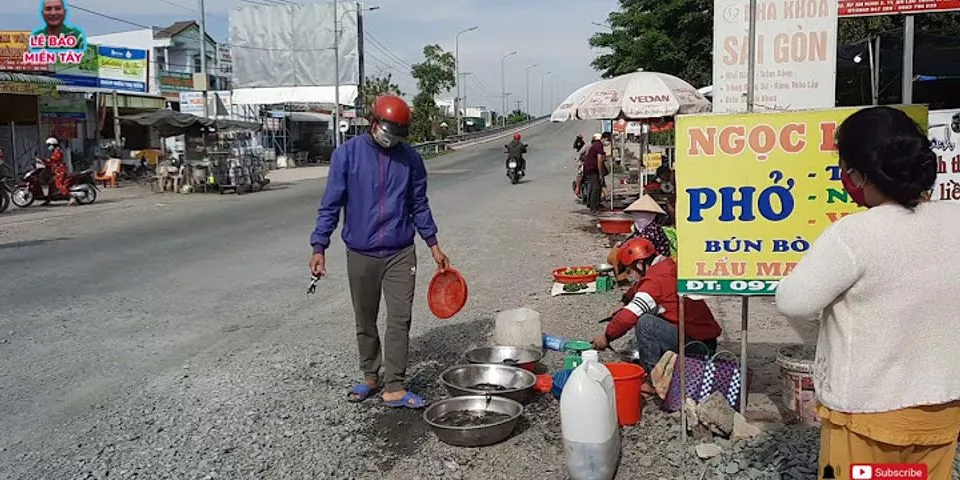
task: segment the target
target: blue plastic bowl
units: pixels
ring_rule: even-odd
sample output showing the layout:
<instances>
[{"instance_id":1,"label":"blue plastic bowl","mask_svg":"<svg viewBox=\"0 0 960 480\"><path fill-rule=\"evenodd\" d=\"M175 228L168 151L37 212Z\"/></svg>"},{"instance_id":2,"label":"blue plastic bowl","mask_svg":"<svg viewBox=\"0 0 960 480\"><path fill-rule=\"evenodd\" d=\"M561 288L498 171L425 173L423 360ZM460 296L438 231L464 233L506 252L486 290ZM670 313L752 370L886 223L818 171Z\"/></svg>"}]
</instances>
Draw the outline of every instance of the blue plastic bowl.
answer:
<instances>
[{"instance_id":1,"label":"blue plastic bowl","mask_svg":"<svg viewBox=\"0 0 960 480\"><path fill-rule=\"evenodd\" d=\"M573 371L573 369L565 369L553 374L553 384L551 390L552 395L557 399L560 399L564 386L566 382L569 378Z\"/></svg>"}]
</instances>

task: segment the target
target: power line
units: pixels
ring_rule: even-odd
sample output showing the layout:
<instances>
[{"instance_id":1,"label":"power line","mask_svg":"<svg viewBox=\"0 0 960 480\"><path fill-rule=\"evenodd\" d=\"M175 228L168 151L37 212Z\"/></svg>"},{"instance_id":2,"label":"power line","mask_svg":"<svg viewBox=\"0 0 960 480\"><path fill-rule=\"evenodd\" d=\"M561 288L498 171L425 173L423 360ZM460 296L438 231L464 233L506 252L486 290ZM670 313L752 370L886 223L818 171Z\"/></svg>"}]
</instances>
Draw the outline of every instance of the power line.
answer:
<instances>
[{"instance_id":1,"label":"power line","mask_svg":"<svg viewBox=\"0 0 960 480\"><path fill-rule=\"evenodd\" d=\"M409 65L403 64L391 58L388 53L376 45L371 43L369 46L382 53L385 57L389 64L399 69L409 71L413 69ZM369 50L365 53L370 53Z\"/></svg>"},{"instance_id":2,"label":"power line","mask_svg":"<svg viewBox=\"0 0 960 480\"><path fill-rule=\"evenodd\" d=\"M398 69L394 66L375 55L371 52L368 51L364 54L374 60L383 67L385 67L380 70L385 70L390 72L399 74L411 79L415 79L410 72L404 69Z\"/></svg>"},{"instance_id":3,"label":"power line","mask_svg":"<svg viewBox=\"0 0 960 480\"><path fill-rule=\"evenodd\" d=\"M395 54L387 47L369 32L365 32L365 37L379 47L385 54L399 62L399 64L412 69L411 63L405 61L397 55Z\"/></svg>"},{"instance_id":4,"label":"power line","mask_svg":"<svg viewBox=\"0 0 960 480\"><path fill-rule=\"evenodd\" d=\"M475 84L485 96L496 97L496 96L490 94L489 92L477 76L472 71L469 75L469 77Z\"/></svg>"}]
</instances>

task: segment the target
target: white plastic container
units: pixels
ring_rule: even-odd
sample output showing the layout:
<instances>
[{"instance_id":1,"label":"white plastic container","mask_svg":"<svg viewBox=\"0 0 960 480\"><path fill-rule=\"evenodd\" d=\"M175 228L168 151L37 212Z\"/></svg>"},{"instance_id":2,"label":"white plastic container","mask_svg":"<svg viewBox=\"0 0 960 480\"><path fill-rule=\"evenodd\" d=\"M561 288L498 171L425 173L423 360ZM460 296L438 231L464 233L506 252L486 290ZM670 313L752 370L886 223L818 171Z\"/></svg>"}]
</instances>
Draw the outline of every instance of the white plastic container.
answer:
<instances>
[{"instance_id":1,"label":"white plastic container","mask_svg":"<svg viewBox=\"0 0 960 480\"><path fill-rule=\"evenodd\" d=\"M574 370L564 386L560 402L561 424L568 470L572 480L613 480L619 464L621 452L621 441L616 409L616 401L613 377L607 368L599 362L598 351L588 350L582 354L583 363Z\"/></svg>"},{"instance_id":2,"label":"white plastic container","mask_svg":"<svg viewBox=\"0 0 960 480\"><path fill-rule=\"evenodd\" d=\"M540 319L540 313L527 308L520 308L505 311L498 313L495 320L495 344L502 346L529 346L542 349L543 343Z\"/></svg>"}]
</instances>

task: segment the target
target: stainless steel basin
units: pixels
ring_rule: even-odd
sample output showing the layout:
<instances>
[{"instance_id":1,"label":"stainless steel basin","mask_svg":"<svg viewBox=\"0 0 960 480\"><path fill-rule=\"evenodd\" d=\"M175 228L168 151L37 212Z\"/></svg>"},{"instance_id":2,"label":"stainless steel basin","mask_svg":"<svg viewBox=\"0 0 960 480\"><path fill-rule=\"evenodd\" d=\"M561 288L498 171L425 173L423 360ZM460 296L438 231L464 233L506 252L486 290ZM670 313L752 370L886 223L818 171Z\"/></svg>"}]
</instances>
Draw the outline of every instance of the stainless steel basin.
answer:
<instances>
[{"instance_id":1,"label":"stainless steel basin","mask_svg":"<svg viewBox=\"0 0 960 480\"><path fill-rule=\"evenodd\" d=\"M511 366L492 364L473 364L455 366L447 369L439 376L440 380L451 396L483 395L488 394L512 399L523 404L527 403L533 399L535 395L534 386L536 382L536 375L526 370Z\"/></svg>"},{"instance_id":2,"label":"stainless steel basin","mask_svg":"<svg viewBox=\"0 0 960 480\"><path fill-rule=\"evenodd\" d=\"M543 358L544 354L543 350L539 348L516 346L492 346L490 347L482 347L471 349L465 353L465 357L468 362L474 364L500 364L519 367L527 370L532 371L538 362Z\"/></svg>"},{"instance_id":3,"label":"stainless steel basin","mask_svg":"<svg viewBox=\"0 0 960 480\"><path fill-rule=\"evenodd\" d=\"M513 432L523 411L523 406L519 403L508 398L486 395L474 395L448 398L433 403L423 412L423 418L440 440L450 445L466 447L477 447L495 444L505 439ZM490 424L483 424L464 426L453 426L437 423L438 419L449 413L462 411L479 413L488 412L494 412L507 416Z\"/></svg>"}]
</instances>

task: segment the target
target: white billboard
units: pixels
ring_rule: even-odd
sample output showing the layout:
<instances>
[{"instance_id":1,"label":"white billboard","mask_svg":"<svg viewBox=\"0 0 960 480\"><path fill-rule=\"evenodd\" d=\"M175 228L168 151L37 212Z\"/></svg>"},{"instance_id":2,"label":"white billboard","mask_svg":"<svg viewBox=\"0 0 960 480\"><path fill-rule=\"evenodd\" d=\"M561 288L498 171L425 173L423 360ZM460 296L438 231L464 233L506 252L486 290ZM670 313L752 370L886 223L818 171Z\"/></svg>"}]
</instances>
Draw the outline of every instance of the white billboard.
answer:
<instances>
[{"instance_id":1,"label":"white billboard","mask_svg":"<svg viewBox=\"0 0 960 480\"><path fill-rule=\"evenodd\" d=\"M306 87L331 86L335 85L334 26L334 4L330 2L321 4L297 4L266 6L245 6L232 10L230 16L230 39L234 88ZM358 47L357 2L337 2L336 15L339 21L340 85L358 85Z\"/></svg>"},{"instance_id":2,"label":"white billboard","mask_svg":"<svg viewBox=\"0 0 960 480\"><path fill-rule=\"evenodd\" d=\"M777 2L760 0L757 6L756 42L754 99L755 111L774 111L828 108L835 107L835 91L838 11L837 0L824 0L797 2ZM747 110L746 96L748 60L749 1L744 0L715 0L713 70L713 112L743 112Z\"/></svg>"}]
</instances>

